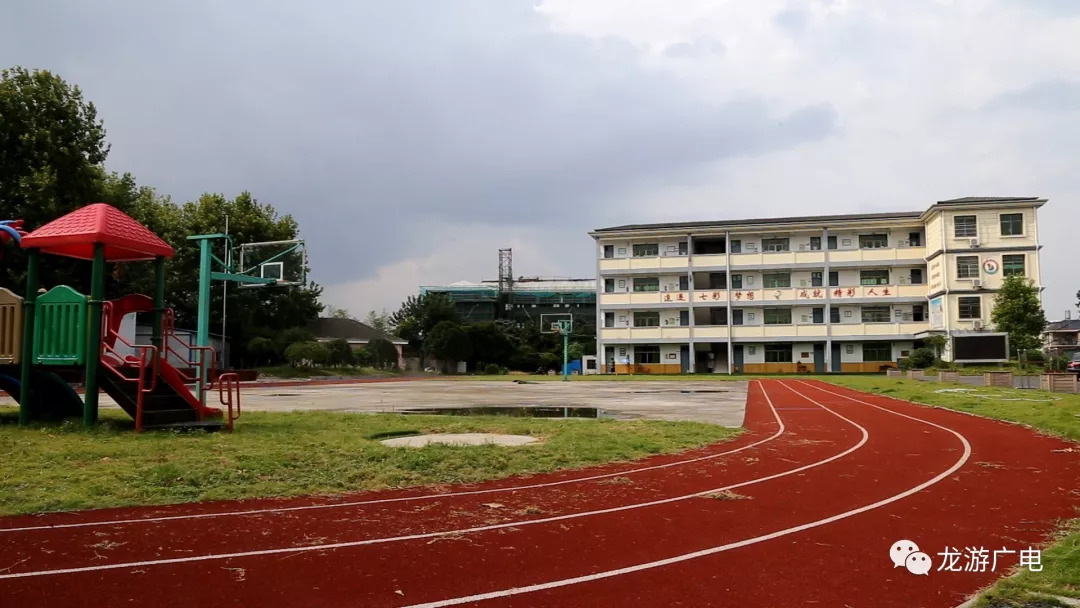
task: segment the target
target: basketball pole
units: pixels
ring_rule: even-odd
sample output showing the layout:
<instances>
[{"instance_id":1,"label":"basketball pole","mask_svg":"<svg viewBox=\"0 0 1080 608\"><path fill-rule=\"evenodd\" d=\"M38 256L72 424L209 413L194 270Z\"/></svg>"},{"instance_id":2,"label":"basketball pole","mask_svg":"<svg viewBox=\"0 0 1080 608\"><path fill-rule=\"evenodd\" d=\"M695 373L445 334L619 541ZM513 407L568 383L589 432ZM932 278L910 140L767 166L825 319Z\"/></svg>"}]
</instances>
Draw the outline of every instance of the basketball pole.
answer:
<instances>
[{"instance_id":1,"label":"basketball pole","mask_svg":"<svg viewBox=\"0 0 1080 608\"><path fill-rule=\"evenodd\" d=\"M568 346L569 330L560 323L560 332L563 338L563 381L565 382L569 380L568 360Z\"/></svg>"}]
</instances>

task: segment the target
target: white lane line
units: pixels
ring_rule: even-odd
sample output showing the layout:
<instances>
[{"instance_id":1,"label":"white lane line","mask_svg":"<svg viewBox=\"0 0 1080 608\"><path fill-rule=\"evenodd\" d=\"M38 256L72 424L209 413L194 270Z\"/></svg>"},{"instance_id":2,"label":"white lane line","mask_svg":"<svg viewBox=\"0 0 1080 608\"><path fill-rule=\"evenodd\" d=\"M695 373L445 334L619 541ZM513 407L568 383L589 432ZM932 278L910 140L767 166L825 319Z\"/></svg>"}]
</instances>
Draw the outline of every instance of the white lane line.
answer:
<instances>
[{"instance_id":1,"label":"white lane line","mask_svg":"<svg viewBox=\"0 0 1080 608\"><path fill-rule=\"evenodd\" d=\"M859 429L862 435L858 443L842 452L819 461L772 475L695 493L647 502L531 520L504 523L472 528L352 541L328 544L258 550L230 553L99 565L50 570L20 572L0 575L0 580L139 567L280 554L330 550L344 548L476 533L513 527L515 528L638 509L677 502L717 492L748 486L791 475L820 466L846 456L863 447L868 440L869 434L865 428L822 405L822 408ZM771 408L772 402L762 384L761 387L764 395Z\"/></svg>"},{"instance_id":2,"label":"white lane line","mask_svg":"<svg viewBox=\"0 0 1080 608\"><path fill-rule=\"evenodd\" d=\"M403 608L440 608L540 591L609 578L683 562L759 543L822 526L882 507L917 493L945 479L964 465L971 455L971 446L963 435L951 429L923 420L842 395L834 393L839 396L871 406L886 412L907 418L950 432L960 440L964 447L964 453L950 468L926 482L894 496L827 518L760 536L699 551L623 568L562 580L468 596L407 606ZM827 407L782 382L778 381L785 388L826 409Z\"/></svg>"},{"instance_id":3,"label":"white lane line","mask_svg":"<svg viewBox=\"0 0 1080 608\"><path fill-rule=\"evenodd\" d=\"M778 430L771 436L759 441L732 450L686 460L610 473L536 484L479 490L338 503L222 512L113 520L102 520L86 522L5 528L0 528L0 533L23 532L41 530L134 524L236 516L240 516L341 508L443 498L538 489L585 482L667 468L711 460L756 447L776 439L785 433L785 426L776 410L770 402L771 413L778 424Z\"/></svg>"}]
</instances>

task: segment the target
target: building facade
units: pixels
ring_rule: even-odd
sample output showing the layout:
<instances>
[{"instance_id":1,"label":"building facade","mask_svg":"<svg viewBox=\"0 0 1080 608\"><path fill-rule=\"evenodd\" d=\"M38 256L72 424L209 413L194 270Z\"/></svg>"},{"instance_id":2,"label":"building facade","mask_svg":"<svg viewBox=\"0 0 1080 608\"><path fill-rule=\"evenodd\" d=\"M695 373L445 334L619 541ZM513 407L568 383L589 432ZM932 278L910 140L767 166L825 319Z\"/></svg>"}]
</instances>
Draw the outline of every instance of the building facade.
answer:
<instances>
[{"instance_id":1,"label":"building facade","mask_svg":"<svg viewBox=\"0 0 1080 608\"><path fill-rule=\"evenodd\" d=\"M597 250L597 350L604 373L729 373L874 372L894 366L933 333L950 336L944 358L951 359L957 339L994 335L991 318L994 295L1007 275L1022 274L1040 284L1037 212L1047 200L1035 197L994 198L976 197L937 202L925 211L727 221L617 226L592 231Z\"/></svg>"},{"instance_id":2,"label":"building facade","mask_svg":"<svg viewBox=\"0 0 1080 608\"><path fill-rule=\"evenodd\" d=\"M502 320L540 328L542 319L561 318L572 319L574 335L593 336L596 328L596 281L592 279L542 278L520 277L510 282L507 290L500 292L499 281L458 282L443 286L420 286L420 294L443 294L451 300L462 320L468 323Z\"/></svg>"}]
</instances>

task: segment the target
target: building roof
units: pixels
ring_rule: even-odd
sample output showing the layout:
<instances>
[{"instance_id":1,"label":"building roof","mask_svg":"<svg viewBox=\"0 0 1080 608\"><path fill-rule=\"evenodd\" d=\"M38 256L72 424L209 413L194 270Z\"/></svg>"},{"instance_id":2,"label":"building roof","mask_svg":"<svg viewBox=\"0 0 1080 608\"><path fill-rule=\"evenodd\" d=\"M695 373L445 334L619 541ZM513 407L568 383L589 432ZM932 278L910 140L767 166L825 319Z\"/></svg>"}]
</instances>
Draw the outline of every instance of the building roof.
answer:
<instances>
[{"instance_id":1,"label":"building roof","mask_svg":"<svg viewBox=\"0 0 1080 608\"><path fill-rule=\"evenodd\" d=\"M936 202L926 211L892 212L805 216L707 221L679 222L644 224L634 224L596 229L591 234L647 230L741 227L748 226L815 224L841 222L874 221L887 221L892 220L903 221L918 220L935 208L982 205L990 203L1020 203L1024 202L1040 204L1047 201L1039 197L966 197Z\"/></svg>"},{"instance_id":2,"label":"building roof","mask_svg":"<svg viewBox=\"0 0 1080 608\"><path fill-rule=\"evenodd\" d=\"M793 224L867 220L916 220L922 216L922 212L895 212L893 213L877 213L807 216L730 220L640 224L633 224L597 229L596 233L640 230L718 227L767 225L772 224Z\"/></svg>"},{"instance_id":3,"label":"building roof","mask_svg":"<svg viewBox=\"0 0 1080 608\"><path fill-rule=\"evenodd\" d=\"M596 279L550 278L530 278L520 277L512 282L512 288L515 293L546 292L594 292L596 288ZM486 292L498 290L499 282L495 280L487 280L479 282L460 281L443 286L421 286L421 292L467 291Z\"/></svg>"},{"instance_id":4,"label":"building roof","mask_svg":"<svg viewBox=\"0 0 1080 608\"><path fill-rule=\"evenodd\" d=\"M331 340L342 339L357 341L368 341L380 338L386 339L396 344L403 344L407 342L396 336L384 334L377 329L353 319L341 318L328 318L322 317L308 324L307 329L319 339L327 339Z\"/></svg>"},{"instance_id":5,"label":"building roof","mask_svg":"<svg viewBox=\"0 0 1080 608\"><path fill-rule=\"evenodd\" d=\"M1065 320L1049 323L1046 328L1045 332L1080 332L1080 319L1074 320Z\"/></svg>"},{"instance_id":6,"label":"building roof","mask_svg":"<svg viewBox=\"0 0 1080 608\"><path fill-rule=\"evenodd\" d=\"M46 253L85 260L94 259L94 244L104 244L105 261L128 261L151 260L158 257L172 258L174 252L173 248L143 225L113 206L103 203L95 203L76 210L52 221L24 236L20 245L25 249L38 249Z\"/></svg>"}]
</instances>

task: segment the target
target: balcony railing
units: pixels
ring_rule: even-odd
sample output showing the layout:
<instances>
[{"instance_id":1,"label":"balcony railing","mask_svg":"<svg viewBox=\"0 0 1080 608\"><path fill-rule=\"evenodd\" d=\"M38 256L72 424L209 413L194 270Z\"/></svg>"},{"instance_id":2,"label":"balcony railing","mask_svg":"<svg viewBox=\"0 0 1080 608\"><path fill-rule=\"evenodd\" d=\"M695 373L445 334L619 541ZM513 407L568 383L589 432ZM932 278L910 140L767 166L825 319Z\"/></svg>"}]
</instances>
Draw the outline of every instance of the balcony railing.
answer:
<instances>
[{"instance_id":1,"label":"balcony railing","mask_svg":"<svg viewBox=\"0 0 1080 608\"><path fill-rule=\"evenodd\" d=\"M773 288L767 289L702 289L693 291L600 293L600 306L622 305L647 306L685 303L688 307L691 296L695 306L706 306L716 304L726 304L729 298L734 305L765 305L776 302L792 303L823 304L828 293L833 304L842 304L846 300L878 300L887 301L894 298L920 298L928 295L927 285L878 285L874 286Z\"/></svg>"}]
</instances>

